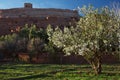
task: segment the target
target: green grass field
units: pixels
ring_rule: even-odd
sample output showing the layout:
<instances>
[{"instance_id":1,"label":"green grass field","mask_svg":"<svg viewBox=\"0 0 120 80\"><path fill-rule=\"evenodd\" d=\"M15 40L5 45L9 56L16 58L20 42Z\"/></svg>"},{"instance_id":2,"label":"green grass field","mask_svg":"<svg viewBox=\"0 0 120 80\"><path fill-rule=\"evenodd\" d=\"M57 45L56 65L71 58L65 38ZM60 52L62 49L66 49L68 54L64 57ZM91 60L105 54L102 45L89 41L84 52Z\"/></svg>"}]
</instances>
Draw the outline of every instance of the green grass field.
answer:
<instances>
[{"instance_id":1,"label":"green grass field","mask_svg":"<svg viewBox=\"0 0 120 80\"><path fill-rule=\"evenodd\" d=\"M88 65L63 65L47 64L4 64L0 66L0 80L120 80L120 66L119 64L111 65L105 65L101 66L103 67L102 75L101 73L99 76L94 75L92 70L90 66Z\"/></svg>"}]
</instances>

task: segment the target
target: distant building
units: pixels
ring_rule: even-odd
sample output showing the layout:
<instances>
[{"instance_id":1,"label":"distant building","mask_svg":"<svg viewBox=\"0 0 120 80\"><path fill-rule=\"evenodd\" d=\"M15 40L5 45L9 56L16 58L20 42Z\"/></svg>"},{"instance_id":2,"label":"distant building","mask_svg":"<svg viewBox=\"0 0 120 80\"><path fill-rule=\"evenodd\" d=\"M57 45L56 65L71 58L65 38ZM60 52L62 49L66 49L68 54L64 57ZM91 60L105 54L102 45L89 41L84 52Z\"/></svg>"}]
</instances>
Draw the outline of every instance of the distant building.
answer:
<instances>
[{"instance_id":1,"label":"distant building","mask_svg":"<svg viewBox=\"0 0 120 80\"><path fill-rule=\"evenodd\" d=\"M12 32L19 31L17 30L21 28L26 24L30 25L31 24L35 24L39 29L39 27L44 28L46 28L47 25L50 24L54 27L59 26L60 26L60 27L73 25L73 27L78 20L79 20L79 16L78 12L74 10L62 9L58 9L50 8L46 9L38 8L33 8L31 3L25 3L23 8L19 8L5 9L0 9L0 35L3 35L8 34Z\"/></svg>"}]
</instances>

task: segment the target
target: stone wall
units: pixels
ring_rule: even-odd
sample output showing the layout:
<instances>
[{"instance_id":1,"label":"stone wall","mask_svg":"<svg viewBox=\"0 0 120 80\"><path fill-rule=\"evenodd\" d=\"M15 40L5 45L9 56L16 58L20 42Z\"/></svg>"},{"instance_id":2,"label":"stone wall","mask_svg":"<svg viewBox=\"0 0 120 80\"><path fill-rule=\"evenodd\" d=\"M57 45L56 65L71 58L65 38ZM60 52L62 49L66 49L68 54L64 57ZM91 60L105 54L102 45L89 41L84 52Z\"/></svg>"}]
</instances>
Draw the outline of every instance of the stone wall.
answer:
<instances>
[{"instance_id":1,"label":"stone wall","mask_svg":"<svg viewBox=\"0 0 120 80\"><path fill-rule=\"evenodd\" d=\"M34 56L32 58L32 63L37 63L52 64L88 64L88 62L84 59L85 58L80 55L71 55L67 56L61 55L51 56L50 54L44 53L42 54L34 54ZM119 62L118 58L113 55L104 55L102 59L102 63L105 64L110 64L119 63ZM29 53L18 53L18 58L21 62L21 60L27 62L29 62L30 56L29 58Z\"/></svg>"}]
</instances>

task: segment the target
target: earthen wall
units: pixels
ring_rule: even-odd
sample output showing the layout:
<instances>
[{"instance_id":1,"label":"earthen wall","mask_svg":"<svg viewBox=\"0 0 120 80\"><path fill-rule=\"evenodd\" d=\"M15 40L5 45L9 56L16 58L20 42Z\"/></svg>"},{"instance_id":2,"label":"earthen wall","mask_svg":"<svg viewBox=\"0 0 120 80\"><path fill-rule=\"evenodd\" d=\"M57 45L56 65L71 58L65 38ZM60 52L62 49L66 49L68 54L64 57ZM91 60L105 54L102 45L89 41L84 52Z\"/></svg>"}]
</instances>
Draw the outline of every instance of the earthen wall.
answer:
<instances>
[{"instance_id":1,"label":"earthen wall","mask_svg":"<svg viewBox=\"0 0 120 80\"><path fill-rule=\"evenodd\" d=\"M62 27L67 26L75 26L76 23L79 19L79 15L77 11L65 9L49 9L33 8L14 8L12 9L1 9L0 12L0 35L4 35L9 34L15 32L17 32L15 31L19 28L22 28L25 24L32 25L30 24L34 24L39 28L46 28L49 24L53 26L54 27L58 26Z\"/></svg>"}]
</instances>

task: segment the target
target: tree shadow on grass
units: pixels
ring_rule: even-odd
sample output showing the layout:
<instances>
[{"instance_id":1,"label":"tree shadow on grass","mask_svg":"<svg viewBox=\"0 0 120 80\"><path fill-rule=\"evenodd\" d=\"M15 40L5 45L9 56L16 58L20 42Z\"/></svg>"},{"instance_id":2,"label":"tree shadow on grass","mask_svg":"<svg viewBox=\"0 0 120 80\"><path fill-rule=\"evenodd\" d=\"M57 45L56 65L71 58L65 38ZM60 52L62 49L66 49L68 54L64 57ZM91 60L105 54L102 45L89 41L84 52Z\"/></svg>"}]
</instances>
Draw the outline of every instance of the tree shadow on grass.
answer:
<instances>
[{"instance_id":1,"label":"tree shadow on grass","mask_svg":"<svg viewBox=\"0 0 120 80\"><path fill-rule=\"evenodd\" d=\"M61 69L62 70L50 71L51 72L41 73L42 74L30 75L30 76L18 77L18 78L11 78L7 80L26 80L26 79L32 79L33 78L33 79L36 79L36 78L42 78L42 79L47 77L53 77L54 74L56 74L57 72L61 72L62 71L62 72L73 71L76 69L68 68L68 69ZM120 75L120 73L114 73L113 72L111 73L111 72L102 72L103 73L97 76L96 77L105 78L106 79L106 76L117 76ZM82 74L81 77L89 77L91 79L95 77L95 75L92 75L91 74L89 75L89 73L86 73L86 72L80 72L79 74ZM75 73L75 74L78 74L78 73ZM90 76L91 75L91 76ZM97 78L96 79L97 79Z\"/></svg>"},{"instance_id":2,"label":"tree shadow on grass","mask_svg":"<svg viewBox=\"0 0 120 80\"><path fill-rule=\"evenodd\" d=\"M16 78L11 78L7 80L24 80L34 78L42 78L49 77L53 77L49 75L46 73L42 73L44 74L40 74L28 76Z\"/></svg>"},{"instance_id":3,"label":"tree shadow on grass","mask_svg":"<svg viewBox=\"0 0 120 80\"><path fill-rule=\"evenodd\" d=\"M71 69L66 69L53 71L48 72L40 74L28 76L23 77L13 78L7 79L10 80L24 80L34 78L41 78L50 77L54 77L52 75L56 74L58 72L59 72L72 71L76 69L73 69L69 68ZM49 74L53 74L51 75Z\"/></svg>"},{"instance_id":4,"label":"tree shadow on grass","mask_svg":"<svg viewBox=\"0 0 120 80\"><path fill-rule=\"evenodd\" d=\"M47 68L51 66L46 64L42 65L28 65L30 64L24 65L25 64L21 65L15 65L17 64L13 65L9 64L11 65L4 65L0 66L1 71L2 70L7 69L19 69L24 68L25 69L34 68L32 69L37 68Z\"/></svg>"},{"instance_id":5,"label":"tree shadow on grass","mask_svg":"<svg viewBox=\"0 0 120 80\"><path fill-rule=\"evenodd\" d=\"M102 72L101 76L102 75L109 76L113 76L120 75L120 73L110 72Z\"/></svg>"}]
</instances>

